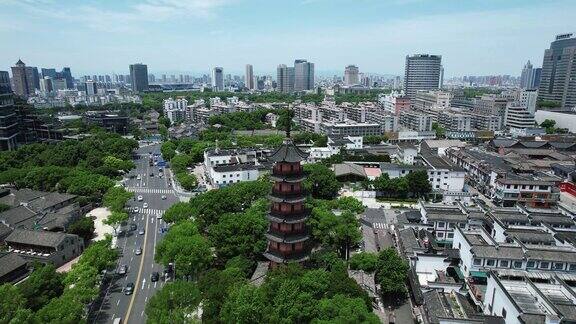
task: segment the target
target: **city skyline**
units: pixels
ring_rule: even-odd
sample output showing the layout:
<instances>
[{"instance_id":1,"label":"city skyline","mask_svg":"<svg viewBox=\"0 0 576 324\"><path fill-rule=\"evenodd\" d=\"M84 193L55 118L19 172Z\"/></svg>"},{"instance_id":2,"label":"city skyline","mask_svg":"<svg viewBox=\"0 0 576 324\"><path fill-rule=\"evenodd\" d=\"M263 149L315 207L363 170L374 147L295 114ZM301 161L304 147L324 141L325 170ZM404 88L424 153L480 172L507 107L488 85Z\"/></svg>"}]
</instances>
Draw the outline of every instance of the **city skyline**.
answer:
<instances>
[{"instance_id":1,"label":"city skyline","mask_svg":"<svg viewBox=\"0 0 576 324\"><path fill-rule=\"evenodd\" d=\"M541 66L544 50L557 34L573 32L570 15L576 8L574 1L555 1L544 3L533 1L467 1L465 5L455 1L396 0L384 3L366 0L357 6L351 6L349 1L337 1L331 6L324 0L309 0L285 3L279 13L277 6L258 1L195 0L183 3L170 0L147 1L137 4L126 2L99 4L94 2L72 7L67 1L36 0L20 1L3 0L0 4L0 35L9 50L0 51L0 70L8 70L20 57L27 65L48 68L70 66L76 76L102 71L125 74L129 64L140 61L148 65L150 74L189 72L197 74L209 73L213 66L223 66L227 73L242 75L245 64L253 64L255 75L274 75L277 65L303 57L315 63L318 76L325 71L338 71L343 75L345 66L355 64L365 73L403 75L405 56L422 53L442 55L447 78L465 75L519 75L523 65L528 59L537 67ZM39 37L48 34L52 37Z\"/></svg>"}]
</instances>

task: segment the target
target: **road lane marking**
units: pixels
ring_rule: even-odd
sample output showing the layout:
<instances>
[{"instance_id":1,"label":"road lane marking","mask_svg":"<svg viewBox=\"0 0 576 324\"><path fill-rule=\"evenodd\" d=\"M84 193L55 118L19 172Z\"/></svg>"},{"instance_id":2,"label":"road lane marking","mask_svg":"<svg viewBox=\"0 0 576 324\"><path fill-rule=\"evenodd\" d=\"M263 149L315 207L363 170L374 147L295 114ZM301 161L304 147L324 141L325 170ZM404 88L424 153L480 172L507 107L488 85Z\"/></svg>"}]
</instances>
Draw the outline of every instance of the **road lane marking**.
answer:
<instances>
[{"instance_id":1,"label":"road lane marking","mask_svg":"<svg viewBox=\"0 0 576 324\"><path fill-rule=\"evenodd\" d=\"M154 288L158 287L157 286L157 282L154 283Z\"/></svg>"},{"instance_id":2,"label":"road lane marking","mask_svg":"<svg viewBox=\"0 0 576 324\"><path fill-rule=\"evenodd\" d=\"M120 298L117 302L117 306L118 306L120 302Z\"/></svg>"},{"instance_id":3,"label":"road lane marking","mask_svg":"<svg viewBox=\"0 0 576 324\"><path fill-rule=\"evenodd\" d=\"M142 318L144 314L144 310L143 310L140 315Z\"/></svg>"},{"instance_id":4,"label":"road lane marking","mask_svg":"<svg viewBox=\"0 0 576 324\"><path fill-rule=\"evenodd\" d=\"M125 318L125 323L129 323L129 319L132 307L133 307L134 301L137 294L138 293L134 293L131 298ZM136 286L134 290L137 291L137 286L139 283L143 268L144 262L144 257L141 258L141 259L136 281ZM147 235L144 235L144 241L142 250L142 254L145 255L146 251L146 247ZM145 228L145 232L149 231L148 230L148 224L146 221Z\"/></svg>"},{"instance_id":5,"label":"road lane marking","mask_svg":"<svg viewBox=\"0 0 576 324\"><path fill-rule=\"evenodd\" d=\"M145 277L142 281L142 286L141 290L144 290L146 281Z\"/></svg>"}]
</instances>

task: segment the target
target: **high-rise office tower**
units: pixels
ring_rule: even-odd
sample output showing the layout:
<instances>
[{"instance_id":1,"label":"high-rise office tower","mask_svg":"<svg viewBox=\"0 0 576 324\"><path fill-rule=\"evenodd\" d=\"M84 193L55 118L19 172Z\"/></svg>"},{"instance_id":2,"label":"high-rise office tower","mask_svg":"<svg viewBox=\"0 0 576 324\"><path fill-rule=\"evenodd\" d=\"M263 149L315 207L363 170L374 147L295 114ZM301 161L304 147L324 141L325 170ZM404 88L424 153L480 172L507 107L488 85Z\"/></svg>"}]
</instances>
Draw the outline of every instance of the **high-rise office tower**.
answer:
<instances>
[{"instance_id":1,"label":"high-rise office tower","mask_svg":"<svg viewBox=\"0 0 576 324\"><path fill-rule=\"evenodd\" d=\"M537 69L534 68L530 61L528 61L523 67L520 79L520 88L525 89L534 89L537 83Z\"/></svg>"},{"instance_id":2,"label":"high-rise office tower","mask_svg":"<svg viewBox=\"0 0 576 324\"><path fill-rule=\"evenodd\" d=\"M353 65L349 65L345 67L344 79L344 83L347 85L354 85L359 84L360 80L359 79L359 70L357 66Z\"/></svg>"},{"instance_id":3,"label":"high-rise office tower","mask_svg":"<svg viewBox=\"0 0 576 324\"><path fill-rule=\"evenodd\" d=\"M135 92L143 92L148 90L148 76L147 65L140 63L130 65L130 77L132 89Z\"/></svg>"},{"instance_id":4,"label":"high-rise office tower","mask_svg":"<svg viewBox=\"0 0 576 324\"><path fill-rule=\"evenodd\" d=\"M441 55L419 54L410 56L406 56L404 87L405 93L408 97L413 98L418 90L435 90L439 88L441 69Z\"/></svg>"},{"instance_id":5,"label":"high-rise office tower","mask_svg":"<svg viewBox=\"0 0 576 324\"><path fill-rule=\"evenodd\" d=\"M280 64L277 68L277 88L276 86L277 91L284 93L290 93L294 91L295 69L294 67L289 67L284 64Z\"/></svg>"},{"instance_id":6,"label":"high-rise office tower","mask_svg":"<svg viewBox=\"0 0 576 324\"><path fill-rule=\"evenodd\" d=\"M53 89L52 78L48 76L44 76L40 81L40 88L41 92L45 93L45 94L53 92Z\"/></svg>"},{"instance_id":7,"label":"high-rise office tower","mask_svg":"<svg viewBox=\"0 0 576 324\"><path fill-rule=\"evenodd\" d=\"M90 80L89 80L85 82L85 91L87 96L96 95L97 93L97 88L96 81Z\"/></svg>"},{"instance_id":8,"label":"high-rise office tower","mask_svg":"<svg viewBox=\"0 0 576 324\"><path fill-rule=\"evenodd\" d=\"M250 90L251 90L255 89L255 85L253 71L253 66L250 64L246 64L245 71L245 87Z\"/></svg>"},{"instance_id":9,"label":"high-rise office tower","mask_svg":"<svg viewBox=\"0 0 576 324\"><path fill-rule=\"evenodd\" d=\"M43 78L48 77L53 78L57 78L57 74L56 69L52 68L41 68L41 73Z\"/></svg>"},{"instance_id":10,"label":"high-rise office tower","mask_svg":"<svg viewBox=\"0 0 576 324\"><path fill-rule=\"evenodd\" d=\"M576 63L576 36L572 33L557 35L555 41L551 42L550 49L545 49L538 95L538 101L542 100L556 102L561 110L571 110L576 108Z\"/></svg>"},{"instance_id":11,"label":"high-rise office tower","mask_svg":"<svg viewBox=\"0 0 576 324\"><path fill-rule=\"evenodd\" d=\"M39 77L37 68L33 67L27 67L23 61L19 60L12 69L14 89L14 93L22 97L26 97L34 93L35 89L39 88Z\"/></svg>"},{"instance_id":12,"label":"high-rise office tower","mask_svg":"<svg viewBox=\"0 0 576 324\"><path fill-rule=\"evenodd\" d=\"M7 71L0 71L0 150L13 150L16 146L18 133L19 133L16 113L13 101L13 97L10 85L10 78Z\"/></svg>"},{"instance_id":13,"label":"high-rise office tower","mask_svg":"<svg viewBox=\"0 0 576 324\"><path fill-rule=\"evenodd\" d=\"M74 79L72 76L70 67L64 67L62 70L61 74L62 76L66 81L66 85L68 89L70 89L74 88Z\"/></svg>"},{"instance_id":14,"label":"high-rise office tower","mask_svg":"<svg viewBox=\"0 0 576 324\"><path fill-rule=\"evenodd\" d=\"M214 91L223 91L224 89L224 81L223 68L221 67L214 67L212 71L212 87Z\"/></svg>"},{"instance_id":15,"label":"high-rise office tower","mask_svg":"<svg viewBox=\"0 0 576 324\"><path fill-rule=\"evenodd\" d=\"M314 63L308 62L302 59L297 59L294 63L294 91L299 91L310 90L314 88Z\"/></svg>"},{"instance_id":16,"label":"high-rise office tower","mask_svg":"<svg viewBox=\"0 0 576 324\"><path fill-rule=\"evenodd\" d=\"M441 89L443 88L444 76L444 69L442 65L440 67L440 73L439 84L439 88Z\"/></svg>"}]
</instances>

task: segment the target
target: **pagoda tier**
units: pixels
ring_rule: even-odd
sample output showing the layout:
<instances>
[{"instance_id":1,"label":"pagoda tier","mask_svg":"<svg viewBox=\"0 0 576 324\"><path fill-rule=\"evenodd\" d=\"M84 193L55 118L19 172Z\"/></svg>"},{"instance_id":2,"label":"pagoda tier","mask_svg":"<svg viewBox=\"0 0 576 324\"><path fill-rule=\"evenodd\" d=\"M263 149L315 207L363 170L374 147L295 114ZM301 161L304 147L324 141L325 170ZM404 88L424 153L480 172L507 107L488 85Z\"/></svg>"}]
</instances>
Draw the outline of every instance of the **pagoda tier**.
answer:
<instances>
[{"instance_id":1,"label":"pagoda tier","mask_svg":"<svg viewBox=\"0 0 576 324\"><path fill-rule=\"evenodd\" d=\"M271 263L271 268L290 262L301 262L307 260L309 253L308 241L310 237L308 228L305 223L309 215L309 210L304 207L306 196L302 183L305 178L300 162L308 155L297 148L290 139L286 139L281 147L280 147L268 157L275 163L272 172L271 179L275 182L269 197L271 207L268 216L270 223L266 236L268 241L267 251L263 254Z\"/></svg>"}]
</instances>

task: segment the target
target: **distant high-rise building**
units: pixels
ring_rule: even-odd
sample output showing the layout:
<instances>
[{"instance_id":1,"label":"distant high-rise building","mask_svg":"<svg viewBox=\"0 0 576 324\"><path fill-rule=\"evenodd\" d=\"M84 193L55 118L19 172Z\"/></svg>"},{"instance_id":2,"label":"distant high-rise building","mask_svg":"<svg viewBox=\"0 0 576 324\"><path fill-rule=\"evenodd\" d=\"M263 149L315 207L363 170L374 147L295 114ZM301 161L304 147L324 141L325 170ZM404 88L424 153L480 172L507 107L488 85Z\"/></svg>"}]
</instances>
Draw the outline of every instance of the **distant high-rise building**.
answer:
<instances>
[{"instance_id":1,"label":"distant high-rise building","mask_svg":"<svg viewBox=\"0 0 576 324\"><path fill-rule=\"evenodd\" d=\"M61 74L62 76L66 81L66 85L68 89L72 89L74 86L74 78L72 77L71 70L69 67L64 67L62 70Z\"/></svg>"},{"instance_id":2,"label":"distant high-rise building","mask_svg":"<svg viewBox=\"0 0 576 324\"><path fill-rule=\"evenodd\" d=\"M360 83L359 74L359 70L357 66L353 65L349 65L345 67L344 79L344 83L347 85L355 85Z\"/></svg>"},{"instance_id":3,"label":"distant high-rise building","mask_svg":"<svg viewBox=\"0 0 576 324\"><path fill-rule=\"evenodd\" d=\"M67 85L67 80L64 78L58 78L56 79L52 79L52 89L55 93L56 92L59 90L64 90L68 89Z\"/></svg>"},{"instance_id":4,"label":"distant high-rise building","mask_svg":"<svg viewBox=\"0 0 576 324\"><path fill-rule=\"evenodd\" d=\"M53 89L52 78L48 76L44 76L40 81L40 88L41 92L45 93L45 94L53 92Z\"/></svg>"},{"instance_id":5,"label":"distant high-rise building","mask_svg":"<svg viewBox=\"0 0 576 324\"><path fill-rule=\"evenodd\" d=\"M7 71L0 71L0 150L11 150L15 148L17 143L17 137L19 132L16 111L13 101L13 97L10 85L10 78Z\"/></svg>"},{"instance_id":6,"label":"distant high-rise building","mask_svg":"<svg viewBox=\"0 0 576 324\"><path fill-rule=\"evenodd\" d=\"M221 67L214 67L212 71L212 87L214 91L223 91L224 89L224 81L223 68Z\"/></svg>"},{"instance_id":7,"label":"distant high-rise building","mask_svg":"<svg viewBox=\"0 0 576 324\"><path fill-rule=\"evenodd\" d=\"M48 77L52 78L56 78L57 76L57 74L56 69L52 68L41 68L41 73L43 78Z\"/></svg>"},{"instance_id":8,"label":"distant high-rise building","mask_svg":"<svg viewBox=\"0 0 576 324\"><path fill-rule=\"evenodd\" d=\"M19 60L12 69L14 93L22 97L26 97L34 93L35 89L39 88L39 78L38 71L36 67L27 67L23 61Z\"/></svg>"},{"instance_id":9,"label":"distant high-rise building","mask_svg":"<svg viewBox=\"0 0 576 324\"><path fill-rule=\"evenodd\" d=\"M520 88L525 89L532 89L536 86L537 80L537 69L534 68L530 61L528 61L524 66L521 74L520 81Z\"/></svg>"},{"instance_id":10,"label":"distant high-rise building","mask_svg":"<svg viewBox=\"0 0 576 324\"><path fill-rule=\"evenodd\" d=\"M290 93L294 91L295 67L289 67L284 64L280 64L277 68L277 83L276 90L283 93Z\"/></svg>"},{"instance_id":11,"label":"distant high-rise building","mask_svg":"<svg viewBox=\"0 0 576 324\"><path fill-rule=\"evenodd\" d=\"M302 59L297 59L294 63L294 91L298 91L311 90L314 88L314 63L308 62Z\"/></svg>"},{"instance_id":12,"label":"distant high-rise building","mask_svg":"<svg viewBox=\"0 0 576 324\"><path fill-rule=\"evenodd\" d=\"M576 36L572 33L557 35L556 39L551 43L550 48L545 50L539 87L538 96L538 101L542 100L556 102L562 110L572 110L576 108L576 63Z\"/></svg>"},{"instance_id":13,"label":"distant high-rise building","mask_svg":"<svg viewBox=\"0 0 576 324\"><path fill-rule=\"evenodd\" d=\"M135 92L143 92L148 90L148 76L147 65L140 63L130 65L130 77L132 89Z\"/></svg>"},{"instance_id":14,"label":"distant high-rise building","mask_svg":"<svg viewBox=\"0 0 576 324\"><path fill-rule=\"evenodd\" d=\"M442 65L441 64L440 70L439 87L441 89L443 88L444 76L444 69Z\"/></svg>"},{"instance_id":15,"label":"distant high-rise building","mask_svg":"<svg viewBox=\"0 0 576 324\"><path fill-rule=\"evenodd\" d=\"M434 90L439 89L441 69L441 55L417 54L410 56L406 56L404 87L405 94L410 98L413 98L418 90Z\"/></svg>"},{"instance_id":16,"label":"distant high-rise building","mask_svg":"<svg viewBox=\"0 0 576 324\"><path fill-rule=\"evenodd\" d=\"M90 80L89 80L85 82L85 91L87 96L96 95L97 93L97 88L96 81Z\"/></svg>"},{"instance_id":17,"label":"distant high-rise building","mask_svg":"<svg viewBox=\"0 0 576 324\"><path fill-rule=\"evenodd\" d=\"M256 89L255 88L255 84L254 80L253 67L251 64L246 64L245 71L245 87L250 90Z\"/></svg>"},{"instance_id":18,"label":"distant high-rise building","mask_svg":"<svg viewBox=\"0 0 576 324\"><path fill-rule=\"evenodd\" d=\"M149 83L155 83L155 76L153 74L149 74L148 77Z\"/></svg>"}]
</instances>

